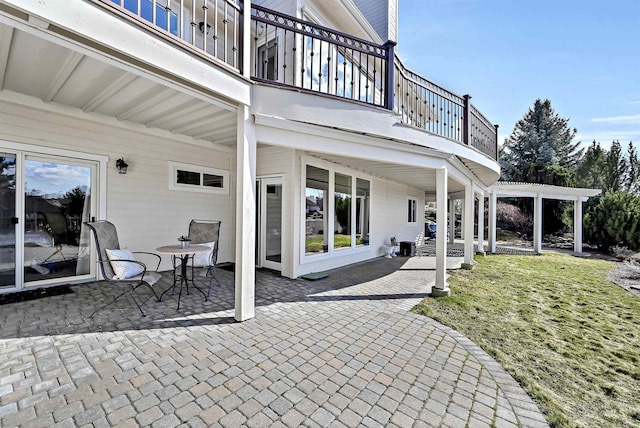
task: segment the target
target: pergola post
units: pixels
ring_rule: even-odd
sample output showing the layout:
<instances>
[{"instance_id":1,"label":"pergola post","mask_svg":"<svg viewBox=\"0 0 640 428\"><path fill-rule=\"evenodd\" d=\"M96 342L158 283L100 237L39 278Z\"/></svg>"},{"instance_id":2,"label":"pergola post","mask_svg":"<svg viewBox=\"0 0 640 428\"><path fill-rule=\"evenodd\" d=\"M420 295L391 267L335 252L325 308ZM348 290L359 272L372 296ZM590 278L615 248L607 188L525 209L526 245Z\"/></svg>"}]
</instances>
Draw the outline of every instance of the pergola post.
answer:
<instances>
[{"instance_id":1,"label":"pergola post","mask_svg":"<svg viewBox=\"0 0 640 428\"><path fill-rule=\"evenodd\" d=\"M489 194L488 201L488 249L490 253L496 253L496 244L497 202L497 195L495 191L493 191Z\"/></svg>"},{"instance_id":2,"label":"pergola post","mask_svg":"<svg viewBox=\"0 0 640 428\"><path fill-rule=\"evenodd\" d=\"M448 215L449 219L448 230L448 242L453 245L455 236L455 223L456 219L455 214L455 199L448 199Z\"/></svg>"},{"instance_id":3,"label":"pergola post","mask_svg":"<svg viewBox=\"0 0 640 428\"><path fill-rule=\"evenodd\" d=\"M254 126L250 119L249 108L241 105L238 109L237 116L237 156L235 230L235 320L243 321L255 317L255 277L256 205L255 185L256 179L256 142Z\"/></svg>"},{"instance_id":4,"label":"pergola post","mask_svg":"<svg viewBox=\"0 0 640 428\"><path fill-rule=\"evenodd\" d=\"M582 248L583 236L582 231L583 225L582 198L578 197L574 204L574 253L582 253Z\"/></svg>"},{"instance_id":5,"label":"pergola post","mask_svg":"<svg viewBox=\"0 0 640 428\"><path fill-rule=\"evenodd\" d=\"M474 193L472 183L465 187L464 211L463 214L464 221L463 225L464 235L464 264L471 266L473 263L474 229Z\"/></svg>"},{"instance_id":6,"label":"pergola post","mask_svg":"<svg viewBox=\"0 0 640 428\"><path fill-rule=\"evenodd\" d=\"M466 197L461 200L461 216L460 235L460 239L464 239L465 229L465 223L466 217L465 219L465 214L466 206L465 208L466 201Z\"/></svg>"},{"instance_id":7,"label":"pergola post","mask_svg":"<svg viewBox=\"0 0 640 428\"><path fill-rule=\"evenodd\" d=\"M450 290L447 285L446 281L447 249L447 241L445 233L436 233L436 281L431 293L435 297L446 296L450 295ZM446 224L447 216L447 200L448 186L447 167L436 169L436 225L442 225Z\"/></svg>"},{"instance_id":8,"label":"pergola post","mask_svg":"<svg viewBox=\"0 0 640 428\"><path fill-rule=\"evenodd\" d=\"M539 254L541 252L542 236L542 218L543 220L542 211L542 198L538 193L534 199L534 213L533 236L533 248L534 252Z\"/></svg>"},{"instance_id":9,"label":"pergola post","mask_svg":"<svg viewBox=\"0 0 640 428\"><path fill-rule=\"evenodd\" d=\"M477 244L477 254L485 255L484 246L484 195L481 191L478 196L478 221Z\"/></svg>"}]
</instances>

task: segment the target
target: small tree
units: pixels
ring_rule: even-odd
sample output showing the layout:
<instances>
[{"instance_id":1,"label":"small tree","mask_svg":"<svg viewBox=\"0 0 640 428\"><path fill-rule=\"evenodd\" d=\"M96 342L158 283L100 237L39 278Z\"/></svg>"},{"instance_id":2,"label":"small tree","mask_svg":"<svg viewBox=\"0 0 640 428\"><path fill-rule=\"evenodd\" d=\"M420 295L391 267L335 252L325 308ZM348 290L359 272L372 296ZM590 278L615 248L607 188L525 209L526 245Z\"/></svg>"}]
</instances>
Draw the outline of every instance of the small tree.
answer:
<instances>
[{"instance_id":1,"label":"small tree","mask_svg":"<svg viewBox=\"0 0 640 428\"><path fill-rule=\"evenodd\" d=\"M585 240L590 243L602 249L608 249L613 246L623 246L638 251L640 247L640 197L621 191L607 193L599 198L593 198L593 202L587 205L587 209L584 217L585 233Z\"/></svg>"}]
</instances>

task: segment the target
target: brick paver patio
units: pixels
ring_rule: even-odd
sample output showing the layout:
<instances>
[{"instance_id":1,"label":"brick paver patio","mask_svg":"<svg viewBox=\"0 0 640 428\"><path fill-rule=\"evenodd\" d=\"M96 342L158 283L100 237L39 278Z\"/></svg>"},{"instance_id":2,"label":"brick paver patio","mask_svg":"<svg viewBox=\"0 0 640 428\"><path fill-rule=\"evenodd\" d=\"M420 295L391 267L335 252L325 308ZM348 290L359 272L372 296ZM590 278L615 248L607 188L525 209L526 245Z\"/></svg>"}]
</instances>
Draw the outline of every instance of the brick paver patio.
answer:
<instances>
[{"instance_id":1,"label":"brick paver patio","mask_svg":"<svg viewBox=\"0 0 640 428\"><path fill-rule=\"evenodd\" d=\"M183 426L289 426L353 427L360 426L540 427L548 425L535 405L514 380L482 350L455 331L425 317L407 311L426 295L434 278L433 258L423 257L378 260L330 272L329 279L313 282L285 279L268 272L257 272L256 318L243 323L234 322L232 272L219 271L221 286L213 288L211 299L205 303L200 294L182 295L181 310L176 312L176 298L166 295L162 302L147 301L144 319L127 299L99 312L92 320L87 316L115 291L98 283L72 286L75 293L0 306L0 427L142 426L166 427ZM161 291L170 285L163 279Z\"/></svg>"}]
</instances>

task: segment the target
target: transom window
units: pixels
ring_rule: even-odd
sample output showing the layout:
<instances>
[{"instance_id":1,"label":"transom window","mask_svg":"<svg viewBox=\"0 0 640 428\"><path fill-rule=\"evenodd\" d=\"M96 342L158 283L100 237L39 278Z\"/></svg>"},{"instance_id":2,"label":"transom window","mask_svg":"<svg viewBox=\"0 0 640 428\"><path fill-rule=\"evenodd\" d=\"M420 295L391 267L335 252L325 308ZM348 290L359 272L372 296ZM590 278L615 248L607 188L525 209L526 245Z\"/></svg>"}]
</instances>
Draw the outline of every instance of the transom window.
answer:
<instances>
[{"instance_id":1,"label":"transom window","mask_svg":"<svg viewBox=\"0 0 640 428\"><path fill-rule=\"evenodd\" d=\"M210 193L228 193L228 189L229 171L199 166L169 162L169 174L171 178L169 185L172 190L192 191Z\"/></svg>"}]
</instances>

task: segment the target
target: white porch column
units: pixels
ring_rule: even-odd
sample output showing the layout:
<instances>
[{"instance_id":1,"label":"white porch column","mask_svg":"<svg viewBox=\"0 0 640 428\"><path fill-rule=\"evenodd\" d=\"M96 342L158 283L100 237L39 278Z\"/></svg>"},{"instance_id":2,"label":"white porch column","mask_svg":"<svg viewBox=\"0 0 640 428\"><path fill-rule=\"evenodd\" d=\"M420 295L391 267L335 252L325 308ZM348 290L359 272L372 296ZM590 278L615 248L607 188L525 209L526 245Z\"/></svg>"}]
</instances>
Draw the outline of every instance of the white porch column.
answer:
<instances>
[{"instance_id":1,"label":"white porch column","mask_svg":"<svg viewBox=\"0 0 640 428\"><path fill-rule=\"evenodd\" d=\"M497 196L495 192L491 192L489 195L488 202L489 206L488 207L488 249L490 253L496 253L496 242L497 204Z\"/></svg>"},{"instance_id":2,"label":"white porch column","mask_svg":"<svg viewBox=\"0 0 640 428\"><path fill-rule=\"evenodd\" d=\"M464 241L464 263L468 265L473 265L474 229L474 195L472 183L465 187L465 194L463 215L464 223L463 221Z\"/></svg>"},{"instance_id":3,"label":"white porch column","mask_svg":"<svg viewBox=\"0 0 640 428\"><path fill-rule=\"evenodd\" d=\"M478 240L477 249L477 253L484 255L484 199L484 193L481 192L478 197L478 225L477 242Z\"/></svg>"},{"instance_id":4,"label":"white porch column","mask_svg":"<svg viewBox=\"0 0 640 428\"><path fill-rule=\"evenodd\" d=\"M235 320L242 321L255 317L255 282L256 200L255 188L256 176L256 143L254 127L250 117L248 107L242 105L238 108L237 119L237 141L236 204L235 217L236 221L235 246Z\"/></svg>"},{"instance_id":5,"label":"white porch column","mask_svg":"<svg viewBox=\"0 0 640 428\"><path fill-rule=\"evenodd\" d=\"M445 233L436 233L436 279L434 287L432 289L432 295L435 297L449 295L450 291L446 283L447 249L447 241ZM445 226L440 229L440 226L446 224L447 218L447 200L448 186L447 167L436 169L436 222L439 230L446 230Z\"/></svg>"},{"instance_id":6,"label":"white porch column","mask_svg":"<svg viewBox=\"0 0 640 428\"><path fill-rule=\"evenodd\" d=\"M461 200L461 214L460 235L460 239L464 239L465 229L465 220L466 222L465 215L465 208L466 198L465 198Z\"/></svg>"},{"instance_id":7,"label":"white porch column","mask_svg":"<svg viewBox=\"0 0 640 428\"><path fill-rule=\"evenodd\" d=\"M582 231L583 223L582 200L579 196L574 203L574 253L582 253L582 246L583 238Z\"/></svg>"},{"instance_id":8,"label":"white porch column","mask_svg":"<svg viewBox=\"0 0 640 428\"><path fill-rule=\"evenodd\" d=\"M455 199L448 199L448 214L449 218L448 233L448 242L453 245L455 237Z\"/></svg>"},{"instance_id":9,"label":"white porch column","mask_svg":"<svg viewBox=\"0 0 640 428\"><path fill-rule=\"evenodd\" d=\"M542 233L542 218L543 220L542 212L542 208L543 204L542 201L542 197L538 194L534 199L534 214L533 237L533 248L535 253L541 253Z\"/></svg>"}]
</instances>

